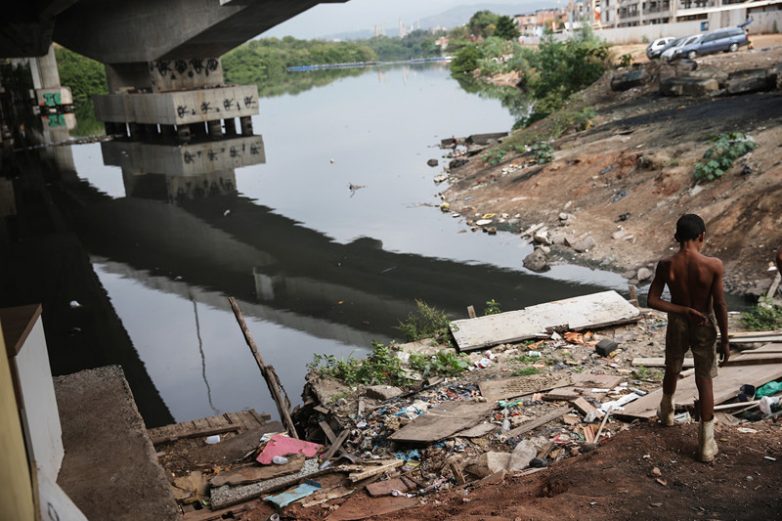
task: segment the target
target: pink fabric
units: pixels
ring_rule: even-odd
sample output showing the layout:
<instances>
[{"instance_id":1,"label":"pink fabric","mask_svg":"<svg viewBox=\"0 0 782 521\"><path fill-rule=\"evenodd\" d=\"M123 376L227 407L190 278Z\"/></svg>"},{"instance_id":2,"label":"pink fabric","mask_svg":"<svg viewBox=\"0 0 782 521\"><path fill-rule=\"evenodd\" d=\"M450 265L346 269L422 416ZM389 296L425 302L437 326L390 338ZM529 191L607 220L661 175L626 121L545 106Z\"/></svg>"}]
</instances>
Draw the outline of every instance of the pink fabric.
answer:
<instances>
[{"instance_id":1,"label":"pink fabric","mask_svg":"<svg viewBox=\"0 0 782 521\"><path fill-rule=\"evenodd\" d=\"M318 454L322 450L323 446L319 444L295 439L282 434L275 434L267 443L262 451L257 458L257 462L266 465L271 464L273 456L285 456L302 454L306 457L311 458Z\"/></svg>"}]
</instances>

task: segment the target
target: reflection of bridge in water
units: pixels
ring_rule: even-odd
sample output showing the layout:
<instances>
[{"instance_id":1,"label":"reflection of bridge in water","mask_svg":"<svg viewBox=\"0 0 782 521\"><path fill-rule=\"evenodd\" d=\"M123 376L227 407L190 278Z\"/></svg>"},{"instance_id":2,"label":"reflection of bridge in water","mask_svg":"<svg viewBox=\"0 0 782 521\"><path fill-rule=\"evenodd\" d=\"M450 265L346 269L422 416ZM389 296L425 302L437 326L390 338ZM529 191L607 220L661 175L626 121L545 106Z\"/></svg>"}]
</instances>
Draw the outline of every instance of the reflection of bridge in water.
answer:
<instances>
[{"instance_id":1,"label":"reflection of bridge in water","mask_svg":"<svg viewBox=\"0 0 782 521\"><path fill-rule=\"evenodd\" d=\"M414 309L416 298L463 315L466 304L480 304L493 297L509 309L592 291L596 286L569 285L521 272L383 250L381 242L364 237L347 244L339 244L322 233L307 228L236 193L233 170L218 160L211 162L215 171L207 172L210 162L196 167L184 158L197 147L203 157L230 149L234 141L225 139L185 145L141 144L122 141L103 144L105 163L122 165L127 198L111 199L85 183L71 184L67 188L75 227L91 254L107 259L110 270L120 271L158 289L184 295L185 286L173 279L180 277L187 283L203 289L194 291L195 298L214 306L228 309L220 294L231 294L245 301L249 314L321 337L367 345L367 340L378 335L395 336L397 322Z\"/></svg>"}]
</instances>

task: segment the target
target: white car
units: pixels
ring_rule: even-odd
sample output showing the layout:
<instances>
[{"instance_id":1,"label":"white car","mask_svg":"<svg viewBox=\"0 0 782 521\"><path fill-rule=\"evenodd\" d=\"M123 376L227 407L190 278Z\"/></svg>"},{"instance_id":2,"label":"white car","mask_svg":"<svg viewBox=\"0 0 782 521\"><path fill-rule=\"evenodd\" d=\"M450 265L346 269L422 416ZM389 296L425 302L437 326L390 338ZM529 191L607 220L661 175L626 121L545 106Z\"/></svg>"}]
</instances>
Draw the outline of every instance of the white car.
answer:
<instances>
[{"instance_id":1,"label":"white car","mask_svg":"<svg viewBox=\"0 0 782 521\"><path fill-rule=\"evenodd\" d=\"M674 37L663 37L655 40L648 45L646 50L646 54L649 59L659 58L662 53L675 39Z\"/></svg>"},{"instance_id":2,"label":"white car","mask_svg":"<svg viewBox=\"0 0 782 521\"><path fill-rule=\"evenodd\" d=\"M676 41L662 53L661 58L666 61L670 61L677 57L677 50L685 46L693 44L698 42L703 36L703 34L699 34L686 37L680 38Z\"/></svg>"}]
</instances>

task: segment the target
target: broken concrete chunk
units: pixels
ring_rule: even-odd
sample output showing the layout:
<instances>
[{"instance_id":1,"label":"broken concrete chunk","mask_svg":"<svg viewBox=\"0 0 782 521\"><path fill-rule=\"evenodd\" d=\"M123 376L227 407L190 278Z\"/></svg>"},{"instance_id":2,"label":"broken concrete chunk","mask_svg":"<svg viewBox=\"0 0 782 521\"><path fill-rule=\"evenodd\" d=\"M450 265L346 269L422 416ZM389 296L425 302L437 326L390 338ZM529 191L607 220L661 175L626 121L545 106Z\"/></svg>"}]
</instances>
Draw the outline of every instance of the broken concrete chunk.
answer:
<instances>
[{"instance_id":1,"label":"broken concrete chunk","mask_svg":"<svg viewBox=\"0 0 782 521\"><path fill-rule=\"evenodd\" d=\"M733 72L728 78L726 84L726 89L729 94L739 94L764 91L772 90L776 88L777 78L776 72L772 69L750 69Z\"/></svg>"},{"instance_id":2,"label":"broken concrete chunk","mask_svg":"<svg viewBox=\"0 0 782 521\"><path fill-rule=\"evenodd\" d=\"M596 352L602 356L606 356L618 348L618 343L608 339L601 339L595 347Z\"/></svg>"},{"instance_id":3,"label":"broken concrete chunk","mask_svg":"<svg viewBox=\"0 0 782 521\"><path fill-rule=\"evenodd\" d=\"M437 159L432 158L427 161L427 165L431 167L435 167L438 166L439 162Z\"/></svg>"},{"instance_id":4,"label":"broken concrete chunk","mask_svg":"<svg viewBox=\"0 0 782 521\"><path fill-rule=\"evenodd\" d=\"M664 80L660 85L660 94L667 96L689 96L696 97L707 96L715 94L720 90L719 81L713 78L706 79L689 77L675 77Z\"/></svg>"},{"instance_id":5,"label":"broken concrete chunk","mask_svg":"<svg viewBox=\"0 0 782 521\"><path fill-rule=\"evenodd\" d=\"M377 385L373 386L365 387L365 395L369 398L384 401L391 399L403 394L403 390L395 386L383 385Z\"/></svg>"},{"instance_id":6,"label":"broken concrete chunk","mask_svg":"<svg viewBox=\"0 0 782 521\"><path fill-rule=\"evenodd\" d=\"M551 241L549 237L548 230L542 229L535 232L533 236L533 241L539 244L550 245Z\"/></svg>"},{"instance_id":7,"label":"broken concrete chunk","mask_svg":"<svg viewBox=\"0 0 782 521\"><path fill-rule=\"evenodd\" d=\"M648 82L651 78L644 67L639 67L629 71L615 74L611 80L610 86L613 91L625 91L642 85Z\"/></svg>"}]
</instances>

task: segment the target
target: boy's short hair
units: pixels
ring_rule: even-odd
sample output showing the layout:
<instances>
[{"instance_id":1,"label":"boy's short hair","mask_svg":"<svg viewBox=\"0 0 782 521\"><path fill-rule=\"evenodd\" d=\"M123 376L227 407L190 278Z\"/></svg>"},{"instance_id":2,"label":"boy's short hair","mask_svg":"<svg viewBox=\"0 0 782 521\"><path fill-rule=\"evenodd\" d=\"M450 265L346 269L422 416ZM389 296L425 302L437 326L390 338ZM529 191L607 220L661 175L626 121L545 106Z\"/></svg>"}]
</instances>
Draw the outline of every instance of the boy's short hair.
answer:
<instances>
[{"instance_id":1,"label":"boy's short hair","mask_svg":"<svg viewBox=\"0 0 782 521\"><path fill-rule=\"evenodd\" d=\"M675 239L681 243L691 240L697 239L701 234L705 232L705 224L702 218L695 214L686 214L679 218L676 224L676 228Z\"/></svg>"}]
</instances>

